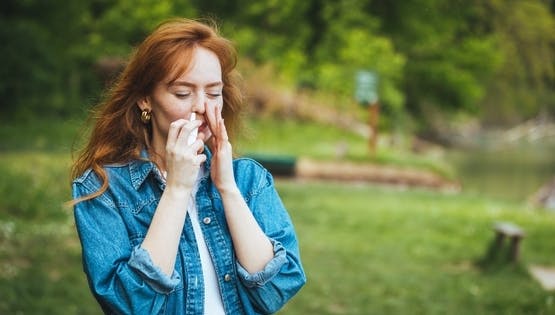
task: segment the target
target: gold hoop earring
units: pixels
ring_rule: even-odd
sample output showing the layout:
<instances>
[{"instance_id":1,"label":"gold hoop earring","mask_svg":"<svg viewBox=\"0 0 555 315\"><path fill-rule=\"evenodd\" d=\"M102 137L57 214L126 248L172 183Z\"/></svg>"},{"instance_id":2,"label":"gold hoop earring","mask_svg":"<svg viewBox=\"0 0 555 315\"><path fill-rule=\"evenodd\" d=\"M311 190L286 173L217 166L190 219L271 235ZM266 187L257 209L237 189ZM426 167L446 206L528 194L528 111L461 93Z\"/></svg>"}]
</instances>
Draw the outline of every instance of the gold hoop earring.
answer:
<instances>
[{"instance_id":1,"label":"gold hoop earring","mask_svg":"<svg viewBox=\"0 0 555 315\"><path fill-rule=\"evenodd\" d=\"M151 114L150 110L145 109L143 110L142 110L140 118L142 123L147 124L150 122L151 118Z\"/></svg>"}]
</instances>

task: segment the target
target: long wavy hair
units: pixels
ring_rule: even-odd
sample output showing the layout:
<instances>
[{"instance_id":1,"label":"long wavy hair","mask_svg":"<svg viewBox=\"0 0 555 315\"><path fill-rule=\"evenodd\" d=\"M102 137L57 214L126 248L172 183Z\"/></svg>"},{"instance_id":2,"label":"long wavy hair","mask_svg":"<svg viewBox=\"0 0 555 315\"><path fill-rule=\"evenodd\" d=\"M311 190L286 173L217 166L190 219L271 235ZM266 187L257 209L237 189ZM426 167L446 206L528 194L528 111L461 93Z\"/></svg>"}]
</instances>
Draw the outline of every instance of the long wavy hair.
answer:
<instances>
[{"instance_id":1,"label":"long wavy hair","mask_svg":"<svg viewBox=\"0 0 555 315\"><path fill-rule=\"evenodd\" d=\"M239 114L243 103L241 91L238 85L238 75L235 69L237 62L237 54L231 42L220 35L215 24L186 19L173 19L162 23L137 47L126 66L107 93L105 98L93 112L94 125L88 142L78 155L71 168L71 178L75 179L87 170L92 169L101 179L102 185L98 191L72 202L75 203L94 198L102 194L108 187L108 178L103 166L107 164L124 163L140 158L140 152L144 149L148 150L152 132L150 125L142 123L140 119L141 112L137 104L139 100L151 94L156 85L163 80L174 81L186 72L191 63L193 51L196 47L203 47L210 50L216 54L221 65L223 86L223 107L222 114L231 139L235 134L237 129Z\"/></svg>"}]
</instances>

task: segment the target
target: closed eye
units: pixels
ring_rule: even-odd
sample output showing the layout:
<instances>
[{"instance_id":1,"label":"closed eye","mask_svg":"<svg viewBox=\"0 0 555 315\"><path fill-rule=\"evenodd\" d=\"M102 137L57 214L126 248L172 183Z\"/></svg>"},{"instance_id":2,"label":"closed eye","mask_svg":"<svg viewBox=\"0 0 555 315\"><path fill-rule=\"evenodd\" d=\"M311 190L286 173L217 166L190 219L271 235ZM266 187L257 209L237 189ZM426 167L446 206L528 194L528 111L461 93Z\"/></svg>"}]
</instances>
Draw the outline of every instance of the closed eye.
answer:
<instances>
[{"instance_id":1,"label":"closed eye","mask_svg":"<svg viewBox=\"0 0 555 315\"><path fill-rule=\"evenodd\" d=\"M221 96L221 93L207 93L208 96L214 98Z\"/></svg>"},{"instance_id":2,"label":"closed eye","mask_svg":"<svg viewBox=\"0 0 555 315\"><path fill-rule=\"evenodd\" d=\"M183 99L188 97L192 94L190 93L175 93L175 95L178 99L179 98Z\"/></svg>"}]
</instances>

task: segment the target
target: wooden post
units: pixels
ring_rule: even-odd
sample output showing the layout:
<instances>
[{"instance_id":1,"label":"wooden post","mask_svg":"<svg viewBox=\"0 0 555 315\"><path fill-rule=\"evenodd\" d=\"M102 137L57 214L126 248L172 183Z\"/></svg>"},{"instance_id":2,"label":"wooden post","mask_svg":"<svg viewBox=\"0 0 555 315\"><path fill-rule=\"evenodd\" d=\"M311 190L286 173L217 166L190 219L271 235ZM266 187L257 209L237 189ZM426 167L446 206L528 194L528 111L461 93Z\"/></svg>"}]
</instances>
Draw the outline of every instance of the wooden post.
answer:
<instances>
[{"instance_id":1,"label":"wooden post","mask_svg":"<svg viewBox=\"0 0 555 315\"><path fill-rule=\"evenodd\" d=\"M519 260L520 252L520 242L524 236L520 235L513 235L511 239L509 255L509 259L514 263L515 263Z\"/></svg>"},{"instance_id":2,"label":"wooden post","mask_svg":"<svg viewBox=\"0 0 555 315\"><path fill-rule=\"evenodd\" d=\"M375 102L367 105L369 117L368 118L370 131L371 133L369 139L369 149L372 156L376 153L378 133L379 110L379 102Z\"/></svg>"},{"instance_id":3,"label":"wooden post","mask_svg":"<svg viewBox=\"0 0 555 315\"><path fill-rule=\"evenodd\" d=\"M368 112L369 116L368 118L369 128L371 133L369 139L369 148L371 156L375 155L377 147L377 142L378 126L379 114L378 91L378 77L375 72L366 70L358 70L356 77L356 84L355 97L359 104L368 107Z\"/></svg>"}]
</instances>

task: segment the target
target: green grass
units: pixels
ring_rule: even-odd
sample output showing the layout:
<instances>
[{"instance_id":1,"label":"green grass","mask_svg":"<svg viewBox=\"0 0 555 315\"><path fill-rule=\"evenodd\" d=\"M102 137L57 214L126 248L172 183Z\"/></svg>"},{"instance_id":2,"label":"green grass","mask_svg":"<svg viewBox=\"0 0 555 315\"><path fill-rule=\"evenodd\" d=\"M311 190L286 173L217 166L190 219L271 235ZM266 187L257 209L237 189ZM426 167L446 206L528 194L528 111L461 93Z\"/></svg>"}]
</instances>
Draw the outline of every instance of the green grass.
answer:
<instances>
[{"instance_id":1,"label":"green grass","mask_svg":"<svg viewBox=\"0 0 555 315\"><path fill-rule=\"evenodd\" d=\"M554 257L555 217L552 213L530 209L521 204L488 199L470 194L443 194L422 190L406 190L368 185L346 185L342 183L308 183L278 180L277 186L292 217L299 237L303 262L308 276L308 284L280 313L289 314L555 314L555 292L544 292L525 270L528 264L555 265ZM81 266L80 249L73 222L71 210L62 205L69 197L68 169L70 162L67 141L73 141L76 123L39 129L39 136L13 127L0 127L0 135L15 132L10 135L20 140L4 146L0 152L0 314L99 314L100 310L89 292ZM522 226L527 234L523 242L521 261L518 265L493 264L481 266L477 263L483 256L493 236L491 227L494 221L512 221ZM310 142L338 131L323 130L319 133L293 126L311 140L306 143L307 152L313 152L320 145ZM36 136L46 139L39 145ZM60 135L54 140L49 133ZM291 153L299 150L291 145Z\"/></svg>"},{"instance_id":2,"label":"green grass","mask_svg":"<svg viewBox=\"0 0 555 315\"><path fill-rule=\"evenodd\" d=\"M67 153L58 153L34 151L26 151L17 153L0 153L0 297L0 314L100 314L87 287L81 266L80 247L75 230L71 210L64 207L63 203L70 198L68 173L69 157Z\"/></svg>"},{"instance_id":3,"label":"green grass","mask_svg":"<svg viewBox=\"0 0 555 315\"><path fill-rule=\"evenodd\" d=\"M397 191L393 189L368 186L348 186L328 183L300 184L290 182L279 183L279 190L293 216L301 243L301 250L309 281L305 289L287 308L287 314L544 314L555 313L555 294L544 292L525 270L525 265L529 263L553 265L555 218L552 214L521 209L520 205L503 203L467 195L447 195L426 191ZM521 264L514 265L498 263L486 266L477 263L482 259L493 236L492 223L500 220L517 222L529 233L523 243Z\"/></svg>"},{"instance_id":4,"label":"green grass","mask_svg":"<svg viewBox=\"0 0 555 315\"><path fill-rule=\"evenodd\" d=\"M0 152L32 150L48 151L69 152L74 143L78 143L80 133L80 129L84 122L84 119L68 119L66 120L37 120L22 122L2 121L0 129Z\"/></svg>"}]
</instances>

